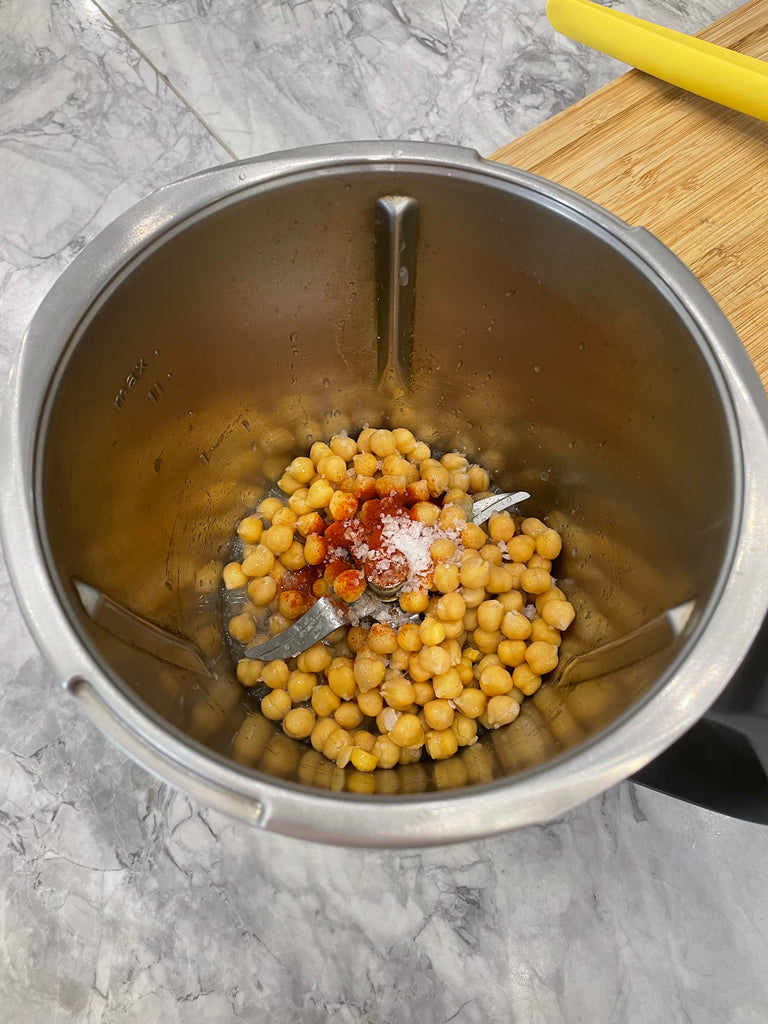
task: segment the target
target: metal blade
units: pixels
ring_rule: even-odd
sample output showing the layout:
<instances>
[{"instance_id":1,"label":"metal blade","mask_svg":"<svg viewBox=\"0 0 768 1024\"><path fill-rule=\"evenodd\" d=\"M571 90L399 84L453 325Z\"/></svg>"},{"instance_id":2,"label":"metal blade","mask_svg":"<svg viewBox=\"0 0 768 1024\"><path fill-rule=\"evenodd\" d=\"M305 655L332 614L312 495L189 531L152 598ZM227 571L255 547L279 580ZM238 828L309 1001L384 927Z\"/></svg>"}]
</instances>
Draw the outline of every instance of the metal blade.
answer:
<instances>
[{"instance_id":1,"label":"metal blade","mask_svg":"<svg viewBox=\"0 0 768 1024\"><path fill-rule=\"evenodd\" d=\"M565 664L555 682L557 686L570 685L601 676L636 663L660 650L681 635L695 606L694 600L673 607L632 632L573 658Z\"/></svg>"},{"instance_id":2,"label":"metal blade","mask_svg":"<svg viewBox=\"0 0 768 1024\"><path fill-rule=\"evenodd\" d=\"M292 626L261 644L250 648L245 651L247 657L260 660L268 660L283 659L296 656L324 638L341 626L349 622L348 611L326 598L321 598L302 616Z\"/></svg>"},{"instance_id":3,"label":"metal blade","mask_svg":"<svg viewBox=\"0 0 768 1024\"><path fill-rule=\"evenodd\" d=\"M494 494L474 502L472 510L472 521L478 525L487 521L492 514L506 510L531 497L528 492L521 491L519 492Z\"/></svg>"},{"instance_id":4,"label":"metal blade","mask_svg":"<svg viewBox=\"0 0 768 1024\"><path fill-rule=\"evenodd\" d=\"M210 671L198 649L190 641L162 629L119 604L93 586L75 578L73 583L85 611L95 623L125 643L162 660L197 673L210 676Z\"/></svg>"}]
</instances>

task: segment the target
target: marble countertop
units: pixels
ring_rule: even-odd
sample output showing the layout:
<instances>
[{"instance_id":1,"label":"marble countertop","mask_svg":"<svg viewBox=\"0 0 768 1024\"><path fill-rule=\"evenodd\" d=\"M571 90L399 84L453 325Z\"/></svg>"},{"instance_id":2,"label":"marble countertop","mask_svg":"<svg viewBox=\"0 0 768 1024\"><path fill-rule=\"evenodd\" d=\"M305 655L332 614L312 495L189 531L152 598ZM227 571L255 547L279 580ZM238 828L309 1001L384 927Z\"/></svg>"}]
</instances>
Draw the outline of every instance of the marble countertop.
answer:
<instances>
[{"instance_id":1,"label":"marble countertop","mask_svg":"<svg viewBox=\"0 0 768 1024\"><path fill-rule=\"evenodd\" d=\"M259 832L225 819L155 780L109 744L65 698L25 630L4 566L0 565L0 1017L3 1024L322 1022L382 1024L449 1022L762 1024L768 1017L768 829L716 815L625 782L552 823L489 840L420 852L373 852L320 847ZM544 0L50 0L1 0L0 16L0 399L26 323L59 272L98 231L134 201L165 182L218 163L304 143L367 138L431 139L468 145L488 154L623 71L620 65L555 35L546 22ZM610 5L690 32L738 6L730 0L615 0Z\"/></svg>"}]
</instances>

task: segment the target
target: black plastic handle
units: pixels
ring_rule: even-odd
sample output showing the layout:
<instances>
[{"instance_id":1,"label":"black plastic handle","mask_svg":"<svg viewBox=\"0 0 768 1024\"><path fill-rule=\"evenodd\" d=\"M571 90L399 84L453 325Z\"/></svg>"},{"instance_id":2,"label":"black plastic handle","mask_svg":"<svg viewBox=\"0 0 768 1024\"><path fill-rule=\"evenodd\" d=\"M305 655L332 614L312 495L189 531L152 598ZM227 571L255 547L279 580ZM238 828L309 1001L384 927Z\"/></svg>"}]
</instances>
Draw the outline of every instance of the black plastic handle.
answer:
<instances>
[{"instance_id":1,"label":"black plastic handle","mask_svg":"<svg viewBox=\"0 0 768 1024\"><path fill-rule=\"evenodd\" d=\"M760 824L768 824L768 619L766 619L746 657L719 698L705 716L652 762L632 777L633 781L714 811Z\"/></svg>"}]
</instances>

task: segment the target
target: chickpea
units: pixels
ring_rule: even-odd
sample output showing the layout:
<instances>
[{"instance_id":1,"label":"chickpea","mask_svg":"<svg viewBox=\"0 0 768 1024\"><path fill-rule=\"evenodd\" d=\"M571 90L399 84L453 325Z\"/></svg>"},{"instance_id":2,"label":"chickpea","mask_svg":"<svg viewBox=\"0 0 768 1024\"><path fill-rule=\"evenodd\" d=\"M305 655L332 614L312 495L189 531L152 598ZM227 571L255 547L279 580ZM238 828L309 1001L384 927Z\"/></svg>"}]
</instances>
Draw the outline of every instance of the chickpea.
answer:
<instances>
[{"instance_id":1,"label":"chickpea","mask_svg":"<svg viewBox=\"0 0 768 1024\"><path fill-rule=\"evenodd\" d=\"M278 523L263 532L262 537L262 544L274 555L282 554L287 551L293 542L293 530L292 526Z\"/></svg>"},{"instance_id":2,"label":"chickpea","mask_svg":"<svg viewBox=\"0 0 768 1024\"><path fill-rule=\"evenodd\" d=\"M467 514L463 506L464 497L464 491L453 490L448 492L438 518L438 525L442 530L449 531L460 531L465 525L467 518Z\"/></svg>"},{"instance_id":3,"label":"chickpea","mask_svg":"<svg viewBox=\"0 0 768 1024\"><path fill-rule=\"evenodd\" d=\"M541 533L547 530L546 525L538 518L531 517L523 520L520 527L522 533L535 538Z\"/></svg>"},{"instance_id":4,"label":"chickpea","mask_svg":"<svg viewBox=\"0 0 768 1024\"><path fill-rule=\"evenodd\" d=\"M392 677L384 681L378 690L388 706L398 710L407 710L415 701L415 692L414 685L404 677Z\"/></svg>"},{"instance_id":5,"label":"chickpea","mask_svg":"<svg viewBox=\"0 0 768 1024\"><path fill-rule=\"evenodd\" d=\"M369 632L368 639L368 644L371 650L378 654L390 654L394 652L398 645L398 636L394 629L386 623L375 622L372 626Z\"/></svg>"},{"instance_id":6,"label":"chickpea","mask_svg":"<svg viewBox=\"0 0 768 1024\"><path fill-rule=\"evenodd\" d=\"M383 769L392 768L398 763L401 751L400 747L385 735L377 737L372 754L378 758L378 767Z\"/></svg>"},{"instance_id":7,"label":"chickpea","mask_svg":"<svg viewBox=\"0 0 768 1024\"><path fill-rule=\"evenodd\" d=\"M475 555L471 559L467 558L463 563L460 569L460 580L463 587L473 589L482 589L486 587L489 581L491 572L491 565L479 555ZM465 591L465 601L467 596Z\"/></svg>"},{"instance_id":8,"label":"chickpea","mask_svg":"<svg viewBox=\"0 0 768 1024\"><path fill-rule=\"evenodd\" d=\"M410 653L418 652L423 645L419 632L419 627L417 623L409 622L400 626L397 633L397 638L398 646L403 650Z\"/></svg>"},{"instance_id":9,"label":"chickpea","mask_svg":"<svg viewBox=\"0 0 768 1024\"><path fill-rule=\"evenodd\" d=\"M492 513L488 521L488 532L491 539L497 542L501 541L506 542L511 541L515 533L515 522L509 512Z\"/></svg>"},{"instance_id":10,"label":"chickpea","mask_svg":"<svg viewBox=\"0 0 768 1024\"><path fill-rule=\"evenodd\" d=\"M490 486L490 474L484 469L477 465L471 465L468 470L469 482L469 487L468 489L470 493L476 493L488 490Z\"/></svg>"},{"instance_id":11,"label":"chickpea","mask_svg":"<svg viewBox=\"0 0 768 1024\"><path fill-rule=\"evenodd\" d=\"M419 683L413 683L414 691L414 703L422 707L430 701L435 699L435 694L433 685L429 682L423 682Z\"/></svg>"},{"instance_id":12,"label":"chickpea","mask_svg":"<svg viewBox=\"0 0 768 1024\"><path fill-rule=\"evenodd\" d=\"M530 569L539 568L544 569L548 572L551 572L552 564L551 560L547 559L536 553L534 553L527 562L527 568Z\"/></svg>"},{"instance_id":13,"label":"chickpea","mask_svg":"<svg viewBox=\"0 0 768 1024\"><path fill-rule=\"evenodd\" d=\"M429 596L426 590L413 589L408 591L402 591L399 596L399 604L402 610L407 613L421 613L425 611L429 602Z\"/></svg>"},{"instance_id":14,"label":"chickpea","mask_svg":"<svg viewBox=\"0 0 768 1024\"><path fill-rule=\"evenodd\" d=\"M488 632L494 632L500 629L504 613L503 607L500 601L496 600L487 600L477 607L477 620L480 628Z\"/></svg>"},{"instance_id":15,"label":"chickpea","mask_svg":"<svg viewBox=\"0 0 768 1024\"><path fill-rule=\"evenodd\" d=\"M343 729L350 730L357 728L363 720L363 714L355 700L342 702L334 713L334 717L338 725Z\"/></svg>"},{"instance_id":16,"label":"chickpea","mask_svg":"<svg viewBox=\"0 0 768 1024\"><path fill-rule=\"evenodd\" d=\"M315 467L311 459L306 457L297 457L291 462L287 468L287 472L300 484L306 484L311 481L315 473Z\"/></svg>"},{"instance_id":17,"label":"chickpea","mask_svg":"<svg viewBox=\"0 0 768 1024\"><path fill-rule=\"evenodd\" d=\"M545 642L553 646L558 647L562 640L560 632L552 627L542 618L537 617L531 621L531 641L538 641Z\"/></svg>"},{"instance_id":18,"label":"chickpea","mask_svg":"<svg viewBox=\"0 0 768 1024\"><path fill-rule=\"evenodd\" d=\"M571 624L575 616L575 610L572 604L568 601L555 599L547 602L543 606L540 613L542 618L547 624L555 629L562 631L566 630Z\"/></svg>"},{"instance_id":19,"label":"chickpea","mask_svg":"<svg viewBox=\"0 0 768 1024\"><path fill-rule=\"evenodd\" d=\"M271 522L273 515L284 506L278 498L273 497L263 499L257 509L259 516L266 520Z\"/></svg>"},{"instance_id":20,"label":"chickpea","mask_svg":"<svg viewBox=\"0 0 768 1024\"><path fill-rule=\"evenodd\" d=\"M296 525L297 530L303 537L307 538L312 534L322 534L325 528L325 524L323 519L317 511L309 511L308 513L299 516Z\"/></svg>"},{"instance_id":21,"label":"chickpea","mask_svg":"<svg viewBox=\"0 0 768 1024\"><path fill-rule=\"evenodd\" d=\"M315 441L310 448L309 456L316 470L318 464L320 460L333 454L328 444L322 441Z\"/></svg>"},{"instance_id":22,"label":"chickpea","mask_svg":"<svg viewBox=\"0 0 768 1024\"><path fill-rule=\"evenodd\" d=\"M421 652L410 654L408 661L408 675L414 683L420 683L427 682L432 678L432 673L424 668L421 663L420 656Z\"/></svg>"},{"instance_id":23,"label":"chickpea","mask_svg":"<svg viewBox=\"0 0 768 1024\"><path fill-rule=\"evenodd\" d=\"M454 717L454 710L449 701L445 699L435 699L423 705L424 715L427 725L429 729L440 730L450 728Z\"/></svg>"},{"instance_id":24,"label":"chickpea","mask_svg":"<svg viewBox=\"0 0 768 1024\"><path fill-rule=\"evenodd\" d=\"M307 563L304 553L304 546L299 540L294 540L286 551L280 557L280 561L283 566L290 571L297 571L305 566Z\"/></svg>"},{"instance_id":25,"label":"chickpea","mask_svg":"<svg viewBox=\"0 0 768 1024\"><path fill-rule=\"evenodd\" d=\"M383 458L396 452L397 448L396 441L391 431L384 429L379 429L374 431L370 438L370 447L372 452L379 458Z\"/></svg>"},{"instance_id":26,"label":"chickpea","mask_svg":"<svg viewBox=\"0 0 768 1024\"><path fill-rule=\"evenodd\" d=\"M278 606L280 615L290 622L304 615L309 608L310 604L308 597L299 591L293 590L283 590L278 597Z\"/></svg>"},{"instance_id":27,"label":"chickpea","mask_svg":"<svg viewBox=\"0 0 768 1024\"><path fill-rule=\"evenodd\" d=\"M433 576L434 582L434 586L440 593L445 594L454 592L458 589L460 581L460 573L458 565L441 563L435 566Z\"/></svg>"},{"instance_id":28,"label":"chickpea","mask_svg":"<svg viewBox=\"0 0 768 1024\"><path fill-rule=\"evenodd\" d=\"M333 582L333 587L334 591L339 598L347 603L353 603L361 597L365 591L366 587L366 581L363 573L356 569L350 569L342 572L337 576Z\"/></svg>"},{"instance_id":29,"label":"chickpea","mask_svg":"<svg viewBox=\"0 0 768 1024\"><path fill-rule=\"evenodd\" d=\"M263 522L258 516L250 515L242 519L238 525L237 532L240 537L245 543L254 544L260 540L263 529Z\"/></svg>"},{"instance_id":30,"label":"chickpea","mask_svg":"<svg viewBox=\"0 0 768 1024\"><path fill-rule=\"evenodd\" d=\"M318 717L310 736L310 741L313 748L317 751L322 753L324 746L330 735L338 729L338 725L332 717Z\"/></svg>"},{"instance_id":31,"label":"chickpea","mask_svg":"<svg viewBox=\"0 0 768 1024\"><path fill-rule=\"evenodd\" d=\"M507 548L509 556L513 562L527 563L536 550L536 546L534 538L524 534L520 534L507 542Z\"/></svg>"},{"instance_id":32,"label":"chickpea","mask_svg":"<svg viewBox=\"0 0 768 1024\"><path fill-rule=\"evenodd\" d=\"M424 734L422 725L417 716L413 714L403 714L397 720L394 725L389 731L389 738L401 748L421 747L424 742Z\"/></svg>"},{"instance_id":33,"label":"chickpea","mask_svg":"<svg viewBox=\"0 0 768 1024\"><path fill-rule=\"evenodd\" d=\"M249 577L262 577L267 575L275 565L275 559L274 554L264 543L259 543L252 552L249 553L244 560L242 568L243 573Z\"/></svg>"},{"instance_id":34,"label":"chickpea","mask_svg":"<svg viewBox=\"0 0 768 1024\"><path fill-rule=\"evenodd\" d=\"M252 578L247 587L248 596L252 603L257 607L264 607L272 602L275 598L277 591L277 581L268 576Z\"/></svg>"},{"instance_id":35,"label":"chickpea","mask_svg":"<svg viewBox=\"0 0 768 1024\"><path fill-rule=\"evenodd\" d=\"M528 593L532 595L542 594L551 588L552 580L548 571L542 568L531 568L523 571L521 575L521 580L522 588Z\"/></svg>"},{"instance_id":36,"label":"chickpea","mask_svg":"<svg viewBox=\"0 0 768 1024\"><path fill-rule=\"evenodd\" d=\"M337 726L327 739L323 748L323 754L330 760L336 762L339 767L343 767L344 765L338 765L339 759L343 760L344 754L351 751L352 745L352 738L351 733ZM349 757L348 753L344 764L348 763Z\"/></svg>"},{"instance_id":37,"label":"chickpea","mask_svg":"<svg viewBox=\"0 0 768 1024\"><path fill-rule=\"evenodd\" d=\"M384 704L380 690L373 689L364 693L358 689L354 695L360 709L364 716L372 718L376 718L382 711Z\"/></svg>"},{"instance_id":38,"label":"chickpea","mask_svg":"<svg viewBox=\"0 0 768 1024\"><path fill-rule=\"evenodd\" d=\"M350 761L355 768L361 772L373 772L378 764L378 759L374 754L356 746L351 750ZM357 787L350 786L354 792ZM366 788L366 792L374 790ZM356 791L363 791L359 789Z\"/></svg>"},{"instance_id":39,"label":"chickpea","mask_svg":"<svg viewBox=\"0 0 768 1024\"><path fill-rule=\"evenodd\" d=\"M399 454L394 453L387 456L383 459L381 470L384 477L407 477L408 474L413 472L414 467L405 459Z\"/></svg>"},{"instance_id":40,"label":"chickpea","mask_svg":"<svg viewBox=\"0 0 768 1024\"><path fill-rule=\"evenodd\" d=\"M364 750L369 753L372 753L374 748L377 737L369 731L365 730L358 730L353 733L353 740L354 746Z\"/></svg>"},{"instance_id":41,"label":"chickpea","mask_svg":"<svg viewBox=\"0 0 768 1024\"><path fill-rule=\"evenodd\" d=\"M320 718L326 718L332 715L341 704L341 698L327 685L318 685L314 687L311 698L311 703L314 710Z\"/></svg>"},{"instance_id":42,"label":"chickpea","mask_svg":"<svg viewBox=\"0 0 768 1024\"><path fill-rule=\"evenodd\" d=\"M307 563L311 565L320 565L326 557L328 548L326 539L322 536L317 534L310 534L305 541L303 551L304 557Z\"/></svg>"},{"instance_id":43,"label":"chickpea","mask_svg":"<svg viewBox=\"0 0 768 1024\"><path fill-rule=\"evenodd\" d=\"M313 482L308 489L307 502L313 509L321 509L327 507L334 493L334 486L328 481L321 478Z\"/></svg>"},{"instance_id":44,"label":"chickpea","mask_svg":"<svg viewBox=\"0 0 768 1024\"><path fill-rule=\"evenodd\" d=\"M506 666L515 667L524 663L526 655L527 646L525 642L521 640L508 640L503 640L498 644L497 653L501 663Z\"/></svg>"},{"instance_id":45,"label":"chickpea","mask_svg":"<svg viewBox=\"0 0 768 1024\"><path fill-rule=\"evenodd\" d=\"M273 660L264 665L262 671L262 680L266 685L272 689L285 688L291 671L285 661L279 660Z\"/></svg>"},{"instance_id":46,"label":"chickpea","mask_svg":"<svg viewBox=\"0 0 768 1024\"><path fill-rule=\"evenodd\" d=\"M528 663L524 663L514 668L512 675L513 685L526 696L530 696L537 692L541 685L541 677L530 667Z\"/></svg>"},{"instance_id":47,"label":"chickpea","mask_svg":"<svg viewBox=\"0 0 768 1024\"><path fill-rule=\"evenodd\" d=\"M377 470L378 465L376 456L369 451L359 453L353 457L353 465L356 477L373 477Z\"/></svg>"},{"instance_id":48,"label":"chickpea","mask_svg":"<svg viewBox=\"0 0 768 1024\"><path fill-rule=\"evenodd\" d=\"M466 549L473 549L478 550L484 546L487 542L487 536L482 528L474 523L467 523L462 530L461 537L462 546Z\"/></svg>"},{"instance_id":49,"label":"chickpea","mask_svg":"<svg viewBox=\"0 0 768 1024\"><path fill-rule=\"evenodd\" d=\"M417 503L412 506L411 512L417 521L427 526L431 526L436 524L439 518L440 510L438 506L426 499ZM424 480L427 491L426 492L429 496L429 489Z\"/></svg>"},{"instance_id":50,"label":"chickpea","mask_svg":"<svg viewBox=\"0 0 768 1024\"><path fill-rule=\"evenodd\" d=\"M435 607L435 613L438 619L444 623L463 620L466 610L466 603L464 598L460 594L453 592L448 593L444 593L438 600Z\"/></svg>"},{"instance_id":51,"label":"chickpea","mask_svg":"<svg viewBox=\"0 0 768 1024\"><path fill-rule=\"evenodd\" d=\"M328 505L328 509L332 517L337 521L346 521L355 517L359 507L359 502L357 497L353 494L338 490L332 495Z\"/></svg>"},{"instance_id":52,"label":"chickpea","mask_svg":"<svg viewBox=\"0 0 768 1024\"><path fill-rule=\"evenodd\" d=\"M309 737L314 727L316 720L315 712L307 708L295 708L287 712L282 721L283 730L289 737L297 739L303 739Z\"/></svg>"},{"instance_id":53,"label":"chickpea","mask_svg":"<svg viewBox=\"0 0 768 1024\"><path fill-rule=\"evenodd\" d=\"M320 459L317 464L317 472L321 478L326 480L333 484L338 486L346 477L347 473L347 467L346 462L340 455L330 454Z\"/></svg>"},{"instance_id":54,"label":"chickpea","mask_svg":"<svg viewBox=\"0 0 768 1024\"><path fill-rule=\"evenodd\" d=\"M419 636L422 642L426 646L435 646L441 643L445 638L445 626L440 620L430 616L426 616L419 626Z\"/></svg>"},{"instance_id":55,"label":"chickpea","mask_svg":"<svg viewBox=\"0 0 768 1024\"><path fill-rule=\"evenodd\" d=\"M431 451L428 445L423 442L417 442L413 449L408 454L410 461L419 464L431 457Z\"/></svg>"},{"instance_id":56,"label":"chickpea","mask_svg":"<svg viewBox=\"0 0 768 1024\"><path fill-rule=\"evenodd\" d=\"M536 534L535 541L536 552L542 557L549 560L553 560L558 557L562 549L562 541L560 535L554 529L546 529Z\"/></svg>"},{"instance_id":57,"label":"chickpea","mask_svg":"<svg viewBox=\"0 0 768 1024\"><path fill-rule=\"evenodd\" d=\"M499 665L491 665L484 669L480 676L479 682L481 690L489 697L508 693L512 688L514 682L513 677L506 669Z\"/></svg>"},{"instance_id":58,"label":"chickpea","mask_svg":"<svg viewBox=\"0 0 768 1024\"><path fill-rule=\"evenodd\" d=\"M511 640L526 640L531 634L532 628L530 620L521 612L511 611L505 614L501 623L501 629L505 637Z\"/></svg>"},{"instance_id":59,"label":"chickpea","mask_svg":"<svg viewBox=\"0 0 768 1024\"><path fill-rule=\"evenodd\" d=\"M318 673L326 671L333 662L333 657L328 647L322 642L318 642L297 656L297 668L304 672Z\"/></svg>"},{"instance_id":60,"label":"chickpea","mask_svg":"<svg viewBox=\"0 0 768 1024\"><path fill-rule=\"evenodd\" d=\"M291 699L287 692L283 689L273 689L270 693L266 694L262 700L261 705L261 710L265 717L273 721L281 721L291 708Z\"/></svg>"},{"instance_id":61,"label":"chickpea","mask_svg":"<svg viewBox=\"0 0 768 1024\"><path fill-rule=\"evenodd\" d=\"M363 693L378 686L383 682L386 670L386 665L383 659L379 656L371 653L364 658L359 652L354 663L353 672L357 686Z\"/></svg>"},{"instance_id":62,"label":"chickpea","mask_svg":"<svg viewBox=\"0 0 768 1024\"><path fill-rule=\"evenodd\" d=\"M423 647L415 656L423 671L427 674L427 678L444 674L452 667L450 655L445 649L437 645Z\"/></svg>"},{"instance_id":63,"label":"chickpea","mask_svg":"<svg viewBox=\"0 0 768 1024\"><path fill-rule=\"evenodd\" d=\"M333 659L326 671L326 675L330 689L341 699L348 700L353 697L357 686L353 669L353 661L348 658L338 657Z\"/></svg>"},{"instance_id":64,"label":"chickpea","mask_svg":"<svg viewBox=\"0 0 768 1024\"><path fill-rule=\"evenodd\" d=\"M491 632L478 628L473 631L472 637L474 645L480 652L485 654L495 652L501 639L502 635L498 630Z\"/></svg>"},{"instance_id":65,"label":"chickpea","mask_svg":"<svg viewBox=\"0 0 768 1024\"><path fill-rule=\"evenodd\" d=\"M362 626L352 626L347 633L347 645L350 651L357 653L366 648L368 629Z\"/></svg>"},{"instance_id":66,"label":"chickpea","mask_svg":"<svg viewBox=\"0 0 768 1024\"><path fill-rule=\"evenodd\" d=\"M486 585L486 589L490 594L499 595L512 590L514 585L514 577L508 566L501 566L491 565L488 583Z\"/></svg>"},{"instance_id":67,"label":"chickpea","mask_svg":"<svg viewBox=\"0 0 768 1024\"><path fill-rule=\"evenodd\" d=\"M300 519L306 515L315 512L307 501L308 489L304 487L300 487L289 496L289 506L297 517L297 527Z\"/></svg>"},{"instance_id":68,"label":"chickpea","mask_svg":"<svg viewBox=\"0 0 768 1024\"><path fill-rule=\"evenodd\" d=\"M458 740L456 734L449 728L442 730L431 730L427 732L425 742L428 754L434 760L442 760L453 756L456 752L458 748Z\"/></svg>"},{"instance_id":69,"label":"chickpea","mask_svg":"<svg viewBox=\"0 0 768 1024\"><path fill-rule=\"evenodd\" d=\"M248 687L254 686L260 681L264 662L246 657L238 660L236 668L236 676L241 685Z\"/></svg>"},{"instance_id":70,"label":"chickpea","mask_svg":"<svg viewBox=\"0 0 768 1024\"><path fill-rule=\"evenodd\" d=\"M241 564L236 561L226 564L222 572L222 577L226 590L238 589L245 586L248 581L247 575L243 571Z\"/></svg>"},{"instance_id":71,"label":"chickpea","mask_svg":"<svg viewBox=\"0 0 768 1024\"><path fill-rule=\"evenodd\" d=\"M503 555L501 549L495 544L486 544L480 549L478 553L482 558L493 566L500 566L503 562Z\"/></svg>"},{"instance_id":72,"label":"chickpea","mask_svg":"<svg viewBox=\"0 0 768 1024\"><path fill-rule=\"evenodd\" d=\"M505 613L511 611L522 611L524 604L523 596L519 589L514 589L498 595L498 599L501 603ZM508 566L509 570L514 574L514 566ZM513 587L518 588L516 579L513 583Z\"/></svg>"},{"instance_id":73,"label":"chickpea","mask_svg":"<svg viewBox=\"0 0 768 1024\"><path fill-rule=\"evenodd\" d=\"M473 719L477 718L486 713L487 701L488 699L483 691L479 689L469 688L465 688L460 694L452 699L458 711L468 718Z\"/></svg>"},{"instance_id":74,"label":"chickpea","mask_svg":"<svg viewBox=\"0 0 768 1024\"><path fill-rule=\"evenodd\" d=\"M352 438L342 434L336 434L331 439L329 445L334 455L338 455L347 462L351 461L357 452L357 442Z\"/></svg>"},{"instance_id":75,"label":"chickpea","mask_svg":"<svg viewBox=\"0 0 768 1024\"><path fill-rule=\"evenodd\" d=\"M477 739L477 720L473 718L469 718L462 714L457 714L454 718L451 728L456 737L458 746L463 747L473 746Z\"/></svg>"},{"instance_id":76,"label":"chickpea","mask_svg":"<svg viewBox=\"0 0 768 1024\"><path fill-rule=\"evenodd\" d=\"M228 627L229 634L234 641L244 644L249 643L254 637L256 633L256 626L253 617L249 614L245 612L229 618Z\"/></svg>"},{"instance_id":77,"label":"chickpea","mask_svg":"<svg viewBox=\"0 0 768 1024\"><path fill-rule=\"evenodd\" d=\"M455 666L463 685L466 686L471 684L473 680L473 666L471 661L463 656L457 666Z\"/></svg>"},{"instance_id":78,"label":"chickpea","mask_svg":"<svg viewBox=\"0 0 768 1024\"><path fill-rule=\"evenodd\" d=\"M463 684L457 669L454 667L450 667L443 673L434 675L432 683L436 699L455 700L463 691Z\"/></svg>"},{"instance_id":79,"label":"chickpea","mask_svg":"<svg viewBox=\"0 0 768 1024\"><path fill-rule=\"evenodd\" d=\"M525 656L526 661L532 672L540 676L552 671L557 665L559 659L557 648L550 644L542 641L536 641L528 645Z\"/></svg>"},{"instance_id":80,"label":"chickpea","mask_svg":"<svg viewBox=\"0 0 768 1024\"><path fill-rule=\"evenodd\" d=\"M488 702L486 715L489 727L495 729L510 723L516 719L520 711L520 705L514 698L508 695L497 695L490 698Z\"/></svg>"},{"instance_id":81,"label":"chickpea","mask_svg":"<svg viewBox=\"0 0 768 1024\"><path fill-rule=\"evenodd\" d=\"M282 507L274 513L272 520L272 526L284 525L292 527L297 523L297 517L293 510L289 507Z\"/></svg>"},{"instance_id":82,"label":"chickpea","mask_svg":"<svg viewBox=\"0 0 768 1024\"><path fill-rule=\"evenodd\" d=\"M447 490L449 482L449 473L443 466L431 460L427 460L421 465L420 472L421 478L425 480L428 486L431 497L437 497Z\"/></svg>"},{"instance_id":83,"label":"chickpea","mask_svg":"<svg viewBox=\"0 0 768 1024\"><path fill-rule=\"evenodd\" d=\"M291 671L286 685L288 694L293 703L302 703L310 700L314 689L317 684L317 676L313 673L305 672L298 670Z\"/></svg>"}]
</instances>

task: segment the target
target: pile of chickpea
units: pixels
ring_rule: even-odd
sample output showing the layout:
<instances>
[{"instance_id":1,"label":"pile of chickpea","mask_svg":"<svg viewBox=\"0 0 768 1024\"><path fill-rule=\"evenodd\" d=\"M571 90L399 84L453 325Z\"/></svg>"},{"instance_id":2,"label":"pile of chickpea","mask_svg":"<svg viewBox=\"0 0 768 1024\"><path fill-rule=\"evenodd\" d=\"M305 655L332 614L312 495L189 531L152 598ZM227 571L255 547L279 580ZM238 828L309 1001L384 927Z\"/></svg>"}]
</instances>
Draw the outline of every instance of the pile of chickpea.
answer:
<instances>
[{"instance_id":1,"label":"pile of chickpea","mask_svg":"<svg viewBox=\"0 0 768 1024\"><path fill-rule=\"evenodd\" d=\"M244 687L266 686L260 711L294 739L305 740L341 768L349 764L363 772L415 762L424 754L439 761L476 742L479 726L492 730L515 720L525 697L537 692L544 676L556 668L561 635L574 619L574 608L552 578L552 563L562 548L560 535L537 518L519 518L506 512L494 514L484 528L470 521L473 501L491 493L489 472L455 451L434 459L429 446L402 427L393 430L365 428L356 439L340 434L312 445L308 457L294 458L278 482L287 499L267 498L237 526L243 557L224 566L223 582L231 598L242 597L242 608L228 620L231 640L246 646L284 630L322 595L343 596L331 571L318 576L306 593L291 588L292 578L307 566L320 565L327 554L322 531L327 524L359 515L366 500L395 494L406 501L412 519L438 529L429 551L432 569L399 595L399 610L419 617L396 625L379 621L342 628L293 659L262 662L244 657L237 661L237 678Z\"/></svg>"}]
</instances>

